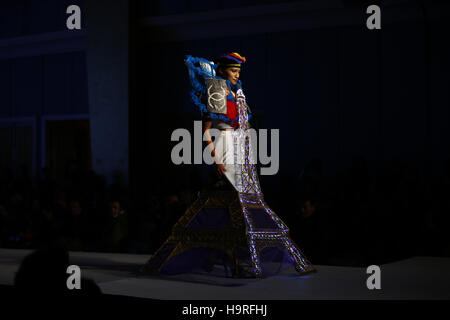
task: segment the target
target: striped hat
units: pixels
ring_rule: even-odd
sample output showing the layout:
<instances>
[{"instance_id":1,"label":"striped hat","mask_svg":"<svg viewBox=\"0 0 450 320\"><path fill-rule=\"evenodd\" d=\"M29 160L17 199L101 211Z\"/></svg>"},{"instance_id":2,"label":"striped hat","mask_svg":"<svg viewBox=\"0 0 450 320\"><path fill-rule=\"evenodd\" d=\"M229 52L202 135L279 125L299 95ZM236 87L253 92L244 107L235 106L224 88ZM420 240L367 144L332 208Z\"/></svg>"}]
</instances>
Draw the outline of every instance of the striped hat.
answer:
<instances>
[{"instance_id":1,"label":"striped hat","mask_svg":"<svg viewBox=\"0 0 450 320\"><path fill-rule=\"evenodd\" d=\"M233 53L229 53L221 55L217 61L218 66L221 67L241 67L241 64L246 62L246 59L234 51Z\"/></svg>"}]
</instances>

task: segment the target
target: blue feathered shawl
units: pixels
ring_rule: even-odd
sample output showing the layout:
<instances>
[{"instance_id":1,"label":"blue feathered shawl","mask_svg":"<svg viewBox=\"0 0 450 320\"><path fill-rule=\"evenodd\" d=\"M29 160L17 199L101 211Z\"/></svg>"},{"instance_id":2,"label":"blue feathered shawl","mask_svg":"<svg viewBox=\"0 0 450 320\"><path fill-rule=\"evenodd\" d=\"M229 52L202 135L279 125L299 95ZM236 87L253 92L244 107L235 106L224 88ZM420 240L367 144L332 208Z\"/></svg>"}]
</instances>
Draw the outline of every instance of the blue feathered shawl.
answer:
<instances>
[{"instance_id":1,"label":"blue feathered shawl","mask_svg":"<svg viewBox=\"0 0 450 320\"><path fill-rule=\"evenodd\" d=\"M205 59L197 57L193 57L187 54L185 61L186 65L187 65L192 89L190 93L191 98L194 104L198 106L203 116L203 113L208 113L211 118L218 119L225 121L231 121L228 117L218 114L207 111L207 108L200 98L200 95L206 95L206 87L204 79L207 78L212 78L223 79L214 75L214 74L217 69L217 65ZM235 91L241 87L241 83L239 79L236 86L234 86L227 80L228 87ZM195 65L199 62L207 63L211 68L210 72L207 70ZM231 119L233 122L238 120L239 115L237 115L236 119ZM251 120L251 114L248 114L248 119Z\"/></svg>"}]
</instances>

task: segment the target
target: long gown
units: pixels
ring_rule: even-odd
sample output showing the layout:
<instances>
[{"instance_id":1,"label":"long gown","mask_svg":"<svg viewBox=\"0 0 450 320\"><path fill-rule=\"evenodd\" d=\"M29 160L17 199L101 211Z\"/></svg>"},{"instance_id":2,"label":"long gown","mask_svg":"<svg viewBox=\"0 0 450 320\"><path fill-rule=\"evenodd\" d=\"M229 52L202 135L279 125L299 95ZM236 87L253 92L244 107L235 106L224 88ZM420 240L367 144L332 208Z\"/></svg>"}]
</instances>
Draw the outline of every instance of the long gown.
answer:
<instances>
[{"instance_id":1,"label":"long gown","mask_svg":"<svg viewBox=\"0 0 450 320\"><path fill-rule=\"evenodd\" d=\"M248 108L241 88L236 93L236 106L239 117L239 123L236 130L223 130L213 143L217 155L226 168L225 179L218 181L226 184L224 187L209 188L200 192L197 199L173 227L171 235L142 268L146 273L171 275L185 273L206 273L225 276L240 277L261 277L271 276L293 266L300 275L317 271L290 237L288 227L266 203L260 185L255 163L251 160L254 155L251 136L247 134L250 127L248 119ZM222 121L213 121L213 127L223 129L228 126Z\"/></svg>"}]
</instances>

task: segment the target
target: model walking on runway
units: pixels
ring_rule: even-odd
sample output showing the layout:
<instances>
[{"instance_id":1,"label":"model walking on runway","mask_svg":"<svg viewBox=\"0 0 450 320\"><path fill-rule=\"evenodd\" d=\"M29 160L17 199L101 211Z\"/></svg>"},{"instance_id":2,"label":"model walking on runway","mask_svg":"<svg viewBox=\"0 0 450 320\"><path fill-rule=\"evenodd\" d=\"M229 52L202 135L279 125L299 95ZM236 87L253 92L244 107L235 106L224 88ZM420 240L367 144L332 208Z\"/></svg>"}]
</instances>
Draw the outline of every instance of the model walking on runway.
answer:
<instances>
[{"instance_id":1,"label":"model walking on runway","mask_svg":"<svg viewBox=\"0 0 450 320\"><path fill-rule=\"evenodd\" d=\"M316 271L290 237L288 227L266 203L261 189L254 159L253 141L249 133L251 112L246 102L241 83L239 79L242 65L247 60L237 53L228 53L221 56L214 62L204 59L187 56L186 61L192 86L191 97L195 105L199 106L203 116L203 131L206 138L206 146L214 159L217 178L210 183L207 188L200 192L197 199L173 227L171 235L143 267L144 272L153 273L172 274L204 272L236 277L265 277L276 274L285 269L293 266L301 275ZM213 129L218 130L215 135Z\"/></svg>"}]
</instances>

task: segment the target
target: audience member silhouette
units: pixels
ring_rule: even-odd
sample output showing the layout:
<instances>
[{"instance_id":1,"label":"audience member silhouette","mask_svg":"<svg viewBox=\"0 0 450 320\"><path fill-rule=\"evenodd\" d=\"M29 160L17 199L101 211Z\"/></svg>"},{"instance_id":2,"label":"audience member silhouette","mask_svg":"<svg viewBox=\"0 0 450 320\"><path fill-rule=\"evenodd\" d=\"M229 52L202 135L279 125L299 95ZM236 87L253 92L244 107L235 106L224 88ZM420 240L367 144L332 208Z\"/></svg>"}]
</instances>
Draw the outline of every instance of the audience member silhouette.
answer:
<instances>
[{"instance_id":1,"label":"audience member silhouette","mask_svg":"<svg viewBox=\"0 0 450 320\"><path fill-rule=\"evenodd\" d=\"M69 276L67 269L69 265L69 254L65 249L58 247L44 247L33 252L24 258L16 274L14 281L14 286L18 294L38 299L49 295L59 297L63 295L96 295L101 294L101 290L92 280L81 278L80 289L69 289L67 285L67 280Z\"/></svg>"}]
</instances>

